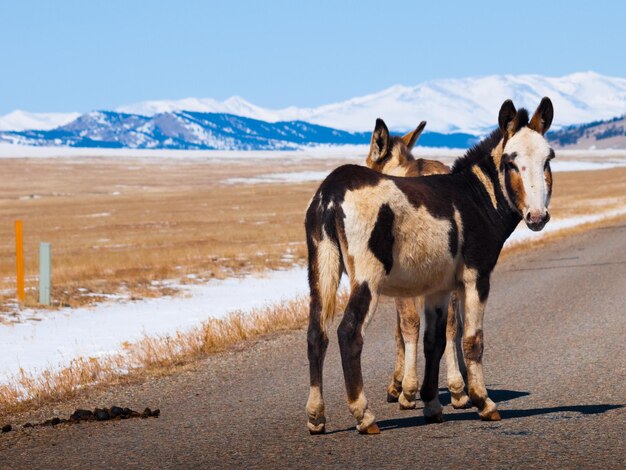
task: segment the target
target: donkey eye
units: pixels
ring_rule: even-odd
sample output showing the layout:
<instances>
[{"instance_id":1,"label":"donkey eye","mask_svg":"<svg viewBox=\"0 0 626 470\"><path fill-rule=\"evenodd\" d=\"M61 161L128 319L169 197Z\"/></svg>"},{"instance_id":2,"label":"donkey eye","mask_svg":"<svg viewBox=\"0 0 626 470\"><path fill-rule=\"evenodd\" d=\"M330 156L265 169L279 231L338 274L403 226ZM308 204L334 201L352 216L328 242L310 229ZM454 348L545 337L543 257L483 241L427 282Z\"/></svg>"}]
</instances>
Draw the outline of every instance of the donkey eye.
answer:
<instances>
[{"instance_id":1,"label":"donkey eye","mask_svg":"<svg viewBox=\"0 0 626 470\"><path fill-rule=\"evenodd\" d=\"M519 173L519 169L515 163L513 163L515 158L517 157L517 153L515 152L510 153L512 154L506 154L508 153L503 154L502 159L504 163L506 170L514 171Z\"/></svg>"},{"instance_id":2,"label":"donkey eye","mask_svg":"<svg viewBox=\"0 0 626 470\"><path fill-rule=\"evenodd\" d=\"M519 170L516 164L510 161L507 161L505 164L506 169L512 171L520 173L519 172Z\"/></svg>"}]
</instances>

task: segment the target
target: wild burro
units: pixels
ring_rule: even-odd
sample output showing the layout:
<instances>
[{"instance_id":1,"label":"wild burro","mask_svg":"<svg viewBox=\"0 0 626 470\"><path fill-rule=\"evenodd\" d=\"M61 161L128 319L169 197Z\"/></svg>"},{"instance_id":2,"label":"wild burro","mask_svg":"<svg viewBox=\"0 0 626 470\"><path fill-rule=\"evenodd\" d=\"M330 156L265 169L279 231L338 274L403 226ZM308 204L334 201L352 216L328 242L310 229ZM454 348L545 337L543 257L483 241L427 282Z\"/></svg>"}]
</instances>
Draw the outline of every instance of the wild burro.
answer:
<instances>
[{"instance_id":1,"label":"wild burro","mask_svg":"<svg viewBox=\"0 0 626 470\"><path fill-rule=\"evenodd\" d=\"M553 120L553 105L544 97L530 121L526 109L517 110L510 99L503 103L498 118L499 128L455 162L451 174L412 178L389 176L361 166L345 165L332 172L319 187L308 207L305 220L309 258L310 310L308 333L308 354L310 369L310 392L306 408L310 433L324 433L325 421L322 381L323 364L328 342L327 329L334 316L336 294L342 272L346 271L350 280L350 297L338 329L338 335L349 407L362 434L380 432L363 390L361 355L366 327L374 314L380 294L396 297L425 296L425 376L420 392L424 405L424 415L428 421L441 421L442 409L438 396L439 363L445 347L446 314L451 292L458 291L463 312L463 349L467 369L469 396L484 420L500 420L495 403L488 397L482 370L484 309L489 295L490 276L504 243L522 219L533 231L541 230L549 220L548 208L552 187L550 161L555 155L544 136Z\"/></svg>"},{"instance_id":2,"label":"wild burro","mask_svg":"<svg viewBox=\"0 0 626 470\"><path fill-rule=\"evenodd\" d=\"M418 384L416 372L417 348L420 326L420 315L416 306L416 300L420 311L423 310L423 298L405 298L399 297L395 299L397 315L395 335L396 339L396 360L391 382L387 389L387 401L394 402L399 401L400 409L415 409ZM391 136L387 127L383 120L377 119L366 161L368 167L382 173L396 176L411 177L450 173L451 169L447 165L435 160L417 159L410 153L427 124L424 120L414 130L401 137ZM457 296L454 292L448 308L445 354L447 369L447 381L451 396L451 404L456 408L465 408L470 400L464 390L465 385L460 365L464 366L462 352L457 348L460 338L457 317L459 312Z\"/></svg>"}]
</instances>

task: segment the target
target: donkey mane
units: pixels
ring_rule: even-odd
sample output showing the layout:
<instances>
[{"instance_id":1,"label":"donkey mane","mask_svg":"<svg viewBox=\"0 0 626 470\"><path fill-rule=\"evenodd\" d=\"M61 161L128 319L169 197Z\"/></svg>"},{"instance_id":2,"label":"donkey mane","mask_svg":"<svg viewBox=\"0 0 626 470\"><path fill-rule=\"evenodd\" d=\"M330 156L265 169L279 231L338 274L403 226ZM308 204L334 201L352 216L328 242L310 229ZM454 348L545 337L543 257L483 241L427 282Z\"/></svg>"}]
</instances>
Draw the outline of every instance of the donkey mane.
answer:
<instances>
[{"instance_id":1,"label":"donkey mane","mask_svg":"<svg viewBox=\"0 0 626 470\"><path fill-rule=\"evenodd\" d=\"M456 159L452 168L452 173L461 173L467 170L484 159L490 157L492 151L500 141L503 136L502 130L498 127L491 132L491 134L469 149L466 152L463 156ZM529 124L529 117L526 108L520 108L517 112L514 122L515 130L516 131Z\"/></svg>"}]
</instances>

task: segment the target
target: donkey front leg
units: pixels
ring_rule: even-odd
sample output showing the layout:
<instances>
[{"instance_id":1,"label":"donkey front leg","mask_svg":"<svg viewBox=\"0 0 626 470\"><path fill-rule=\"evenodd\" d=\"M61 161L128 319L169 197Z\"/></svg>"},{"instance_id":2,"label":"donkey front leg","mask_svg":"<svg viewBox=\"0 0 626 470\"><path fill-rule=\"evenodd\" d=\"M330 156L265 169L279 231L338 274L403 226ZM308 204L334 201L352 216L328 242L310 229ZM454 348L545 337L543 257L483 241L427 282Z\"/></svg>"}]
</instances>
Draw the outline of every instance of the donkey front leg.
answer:
<instances>
[{"instance_id":1,"label":"donkey front leg","mask_svg":"<svg viewBox=\"0 0 626 470\"><path fill-rule=\"evenodd\" d=\"M446 346L446 339L445 335L450 292L445 292L427 296L425 300L425 310L426 328L424 336L424 349L426 362L424 380L420 392L421 397L424 403L424 414L426 421L430 423L443 421L443 410L438 397L438 385L440 361Z\"/></svg>"},{"instance_id":2,"label":"donkey front leg","mask_svg":"<svg viewBox=\"0 0 626 470\"><path fill-rule=\"evenodd\" d=\"M478 409L480 418L489 421L499 421L501 417L494 402L488 396L484 381L482 361L484 347L483 332L483 317L489 289L489 277L479 277L476 281L465 283L463 294L464 323L463 328L463 348L467 371L469 396L474 404Z\"/></svg>"},{"instance_id":3,"label":"donkey front leg","mask_svg":"<svg viewBox=\"0 0 626 470\"><path fill-rule=\"evenodd\" d=\"M470 400L464 389L465 385L463 374L465 369L465 365L462 354L462 344L457 344L462 337L462 320L460 317L462 311L457 293L453 293L449 304L446 331L446 347L444 355L446 359L447 373L447 382L451 397L451 404L456 409L465 408L470 404ZM460 321L461 327L458 326Z\"/></svg>"},{"instance_id":4,"label":"donkey front leg","mask_svg":"<svg viewBox=\"0 0 626 470\"><path fill-rule=\"evenodd\" d=\"M366 281L353 287L343 318L338 328L338 337L348 401L350 410L357 421L357 430L364 434L378 434L380 430L375 422L375 416L369 408L363 389L363 382L361 364L361 356L364 339L364 332L375 311L378 300L378 289L371 288Z\"/></svg>"}]
</instances>

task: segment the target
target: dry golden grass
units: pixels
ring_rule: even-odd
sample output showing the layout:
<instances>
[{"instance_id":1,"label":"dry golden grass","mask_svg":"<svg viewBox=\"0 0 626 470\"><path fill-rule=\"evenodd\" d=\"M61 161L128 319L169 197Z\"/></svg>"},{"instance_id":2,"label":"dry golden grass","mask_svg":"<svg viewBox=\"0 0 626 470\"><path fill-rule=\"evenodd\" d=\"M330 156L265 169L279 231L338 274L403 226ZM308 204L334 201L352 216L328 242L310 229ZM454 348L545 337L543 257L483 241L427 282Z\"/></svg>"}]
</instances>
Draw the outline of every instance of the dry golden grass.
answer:
<instances>
[{"instance_id":1,"label":"dry golden grass","mask_svg":"<svg viewBox=\"0 0 626 470\"><path fill-rule=\"evenodd\" d=\"M276 171L329 170L346 161L327 159L300 160L285 158L239 161L98 158L0 159L3 186L0 190L0 312L15 300L14 219L22 219L24 225L27 281L27 305L35 305L37 300L38 242L52 242L53 264L52 296L56 305L74 306L101 300L103 294L123 293L132 298L155 296L171 293L171 288L158 282L167 279L186 280L191 273L194 282L304 263L306 257L303 224L304 210L318 183L241 185L225 184L229 177L251 177ZM605 211L626 205L626 168L599 171L555 174L554 195L551 211L555 218Z\"/></svg>"},{"instance_id":2,"label":"dry golden grass","mask_svg":"<svg viewBox=\"0 0 626 470\"><path fill-rule=\"evenodd\" d=\"M186 274L194 274L201 279L220 278L241 273L289 266L304 259L303 213L315 185L227 185L222 183L228 176L254 176L254 166L265 167L264 172L276 171L273 162L250 163L246 166L208 162L189 164L179 161L102 161L21 159L17 160L0 160L0 173L4 176L0 193L0 305L15 298L15 251L13 225L15 218L24 222L27 283L27 305L36 303L38 243L45 240L52 243L53 265L53 298L58 304L71 306L100 299L90 295L122 292L134 297L163 295L163 288L152 283L165 279L185 279Z\"/></svg>"},{"instance_id":3,"label":"dry golden grass","mask_svg":"<svg viewBox=\"0 0 626 470\"><path fill-rule=\"evenodd\" d=\"M116 384L119 374L115 366L119 358L98 359L92 358L78 358L73 360L68 367L58 371L47 370L39 374L34 375L21 370L19 375L9 384L0 386L0 419L14 412L34 409L44 404L54 402L74 396L81 390L85 389L91 385L102 383Z\"/></svg>"},{"instance_id":4,"label":"dry golden grass","mask_svg":"<svg viewBox=\"0 0 626 470\"><path fill-rule=\"evenodd\" d=\"M597 171L567 172L554 174L553 198L550 207L550 212L554 218L559 219L581 215L594 214L626 207L626 167Z\"/></svg>"},{"instance_id":5,"label":"dry golden grass","mask_svg":"<svg viewBox=\"0 0 626 470\"><path fill-rule=\"evenodd\" d=\"M68 367L59 371L49 370L37 375L29 374L24 371L9 384L0 386L0 419L15 413L35 409L45 404L57 402L88 392L90 387L101 385L108 386L145 379L146 377L166 374L211 354L228 350L247 341L260 338L266 335L298 329L306 325L308 318L308 297L301 297L282 304L246 312L235 312L223 319L210 319L198 327L186 332L162 337L146 337L137 343L125 345L123 352L103 358L80 358L73 360ZM347 291L342 291L339 295L337 308L342 311L347 301Z\"/></svg>"}]
</instances>

